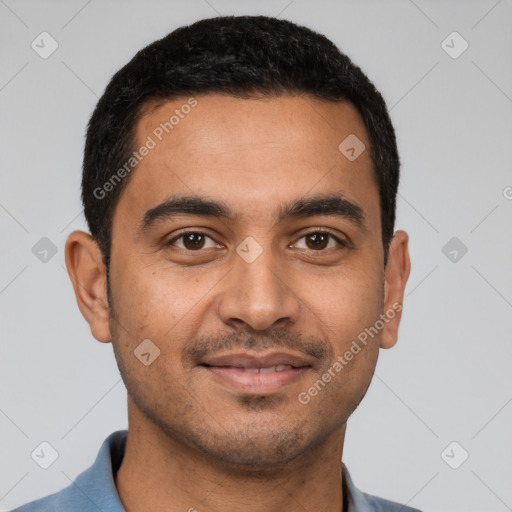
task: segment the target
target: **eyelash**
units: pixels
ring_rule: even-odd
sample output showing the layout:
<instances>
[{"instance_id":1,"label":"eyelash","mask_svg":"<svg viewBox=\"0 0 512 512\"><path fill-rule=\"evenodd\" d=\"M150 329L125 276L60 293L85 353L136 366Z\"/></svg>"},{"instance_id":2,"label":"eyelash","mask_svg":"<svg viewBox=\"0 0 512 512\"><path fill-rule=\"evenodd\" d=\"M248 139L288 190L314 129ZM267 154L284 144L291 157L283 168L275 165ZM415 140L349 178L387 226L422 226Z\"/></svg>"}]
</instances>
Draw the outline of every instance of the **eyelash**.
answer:
<instances>
[{"instance_id":1,"label":"eyelash","mask_svg":"<svg viewBox=\"0 0 512 512\"><path fill-rule=\"evenodd\" d=\"M338 243L341 248L345 248L350 247L348 243L342 240L330 231L325 229L316 229L316 230L303 234L298 240L311 235L316 234L320 234L327 235L333 239ZM203 232L199 231L186 231L166 242L164 246L171 246L177 241L188 235L193 234L202 235L209 238L213 240L211 236ZM177 248L190 253L197 252L202 252L202 249L195 250L191 250L184 248ZM311 249L312 252L324 252L328 249L323 249L315 251Z\"/></svg>"}]
</instances>

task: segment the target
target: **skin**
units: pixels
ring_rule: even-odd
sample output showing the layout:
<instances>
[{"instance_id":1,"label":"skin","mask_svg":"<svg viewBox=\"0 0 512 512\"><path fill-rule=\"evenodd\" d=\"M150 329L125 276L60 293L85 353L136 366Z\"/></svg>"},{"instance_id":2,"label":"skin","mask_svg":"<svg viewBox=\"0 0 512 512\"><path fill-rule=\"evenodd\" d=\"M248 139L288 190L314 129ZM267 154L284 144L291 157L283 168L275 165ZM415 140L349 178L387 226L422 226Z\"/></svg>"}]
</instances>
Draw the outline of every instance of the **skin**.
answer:
<instances>
[{"instance_id":1,"label":"skin","mask_svg":"<svg viewBox=\"0 0 512 512\"><path fill-rule=\"evenodd\" d=\"M401 304L410 269L407 233L396 230L385 269L378 190L369 154L370 143L359 114L350 104L325 102L307 96L240 99L211 93L197 98L197 106L137 165L116 207L113 220L110 278L113 304L107 302L105 270L97 243L89 234L77 231L68 236L65 259L81 311L98 342L111 343L128 392L129 431L125 456L115 481L126 511L163 510L171 511L202 510L221 512L235 509L284 512L311 510L330 512L342 510L341 461L347 419L360 402L370 383L380 350L395 345L401 315L399 311L308 404L299 403L298 394L307 390L349 349L353 340L394 305ZM198 347L213 355L226 347L239 350L290 349L305 355L309 347L317 350L310 369L276 391L267 394L234 389L202 367L189 355ZM159 221L143 234L138 231L144 214L174 194L192 194L223 202L237 214L235 221L187 214ZM315 215L276 222L279 207L300 198L336 193L362 208L365 226L334 216ZM188 98L152 104L137 126L136 139L138 148L161 122L167 120ZM366 150L351 163L337 147L352 132L365 144ZM146 338L158 347L161 355L147 367L134 356L134 349ZM237 254L236 247L249 235L262 247L262 254L250 264ZM207 234L199 250L179 239L172 245L164 245L185 230ZM344 247L331 238L320 249L310 241L319 228L329 230L348 245Z\"/></svg>"}]
</instances>

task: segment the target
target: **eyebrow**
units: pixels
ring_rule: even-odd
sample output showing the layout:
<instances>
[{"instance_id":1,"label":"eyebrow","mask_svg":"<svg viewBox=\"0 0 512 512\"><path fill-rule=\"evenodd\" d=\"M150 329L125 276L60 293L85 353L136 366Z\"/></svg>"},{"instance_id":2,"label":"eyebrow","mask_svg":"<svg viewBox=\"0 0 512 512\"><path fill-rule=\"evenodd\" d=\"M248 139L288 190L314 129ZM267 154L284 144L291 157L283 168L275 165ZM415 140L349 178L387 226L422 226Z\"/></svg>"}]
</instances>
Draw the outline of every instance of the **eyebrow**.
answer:
<instances>
[{"instance_id":1,"label":"eyebrow","mask_svg":"<svg viewBox=\"0 0 512 512\"><path fill-rule=\"evenodd\" d=\"M239 216L225 202L212 200L196 195L174 195L155 207L146 211L139 226L138 233L142 234L148 231L157 223L172 220L178 216L190 215L216 218L227 221L235 222ZM297 199L296 201L281 206L274 217L277 223L293 218L303 218L318 215L335 217L349 221L361 229L366 227L364 211L360 206L337 194L329 194Z\"/></svg>"}]
</instances>

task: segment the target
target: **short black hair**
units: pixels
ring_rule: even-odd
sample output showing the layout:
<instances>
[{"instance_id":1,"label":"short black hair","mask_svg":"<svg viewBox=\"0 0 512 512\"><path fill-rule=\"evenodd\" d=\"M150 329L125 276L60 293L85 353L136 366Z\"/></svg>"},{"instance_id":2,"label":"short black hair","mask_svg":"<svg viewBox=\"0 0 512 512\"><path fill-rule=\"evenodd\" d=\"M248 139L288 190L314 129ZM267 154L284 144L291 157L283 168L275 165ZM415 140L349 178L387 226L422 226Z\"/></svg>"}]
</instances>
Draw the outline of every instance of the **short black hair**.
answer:
<instances>
[{"instance_id":1,"label":"short black hair","mask_svg":"<svg viewBox=\"0 0 512 512\"><path fill-rule=\"evenodd\" d=\"M370 154L379 191L385 266L394 228L397 189L399 180L399 159L394 131L383 97L364 73L326 37L310 29L285 20L263 16L226 16L201 20L177 29L141 50L113 76L92 115L88 125L83 159L82 198L85 216L91 233L99 245L108 272L111 244L113 211L131 175L126 172L126 164L133 156L137 123L150 102L211 93L220 93L243 98L306 94L322 100L351 103L362 117L370 140Z\"/></svg>"}]
</instances>

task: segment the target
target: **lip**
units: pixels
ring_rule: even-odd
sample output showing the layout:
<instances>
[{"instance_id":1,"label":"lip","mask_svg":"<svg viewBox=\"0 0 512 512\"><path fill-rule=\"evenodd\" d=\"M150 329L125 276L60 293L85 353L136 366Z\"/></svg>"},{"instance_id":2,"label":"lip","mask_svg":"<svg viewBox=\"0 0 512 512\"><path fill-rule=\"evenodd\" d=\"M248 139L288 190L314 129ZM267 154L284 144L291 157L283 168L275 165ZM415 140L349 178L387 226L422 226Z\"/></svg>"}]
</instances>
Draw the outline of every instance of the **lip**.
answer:
<instances>
[{"instance_id":1,"label":"lip","mask_svg":"<svg viewBox=\"0 0 512 512\"><path fill-rule=\"evenodd\" d=\"M268 352L263 354L259 353L243 352L222 354L206 358L202 363L209 366L224 367L229 366L239 368L262 368L280 365L289 365L298 368L307 366L311 366L311 361L303 356L295 353L287 352L277 352Z\"/></svg>"},{"instance_id":2,"label":"lip","mask_svg":"<svg viewBox=\"0 0 512 512\"><path fill-rule=\"evenodd\" d=\"M254 353L244 352L222 354L207 358L201 365L213 377L218 381L238 391L254 394L266 394L278 391L283 387L300 379L304 373L312 368L311 361L299 354L284 352ZM268 369L273 367L279 367L273 371L259 372L261 368Z\"/></svg>"}]
</instances>

